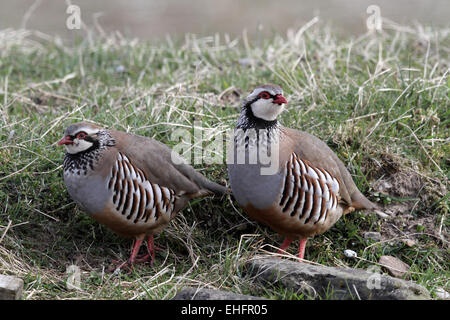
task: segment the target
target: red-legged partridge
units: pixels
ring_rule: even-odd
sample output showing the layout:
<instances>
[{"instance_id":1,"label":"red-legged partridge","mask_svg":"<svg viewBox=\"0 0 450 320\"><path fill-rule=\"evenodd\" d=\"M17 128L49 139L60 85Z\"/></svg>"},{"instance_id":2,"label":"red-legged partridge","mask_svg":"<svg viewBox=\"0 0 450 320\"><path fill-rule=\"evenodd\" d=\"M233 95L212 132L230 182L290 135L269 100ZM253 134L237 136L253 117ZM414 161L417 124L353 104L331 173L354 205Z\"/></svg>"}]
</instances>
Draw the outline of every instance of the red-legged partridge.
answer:
<instances>
[{"instance_id":1,"label":"red-legged partridge","mask_svg":"<svg viewBox=\"0 0 450 320\"><path fill-rule=\"evenodd\" d=\"M153 235L160 233L181 209L185 207L190 199L226 192L226 188L208 180L185 162L165 145L153 139L113 130L108 130L87 122L80 122L69 126L58 144L65 145L66 151L64 159L64 181L71 198L96 220L121 236L136 238L129 260L122 265L131 265L136 262L153 261L155 250L153 242ZM147 236L148 254L141 258L137 256L140 246Z\"/></svg>"},{"instance_id":2,"label":"red-legged partridge","mask_svg":"<svg viewBox=\"0 0 450 320\"><path fill-rule=\"evenodd\" d=\"M300 239L299 258L303 259L307 238L320 234L332 227L341 216L356 209L375 209L376 205L369 201L357 188L350 174L342 162L327 145L316 137L305 132L284 127L277 121L277 117L282 111L287 102L280 87L276 85L265 85L255 88L244 102L235 132L233 155L228 165L229 176L232 193L247 215L260 222L269 226L285 238L279 252L286 249L293 240Z\"/></svg>"}]
</instances>

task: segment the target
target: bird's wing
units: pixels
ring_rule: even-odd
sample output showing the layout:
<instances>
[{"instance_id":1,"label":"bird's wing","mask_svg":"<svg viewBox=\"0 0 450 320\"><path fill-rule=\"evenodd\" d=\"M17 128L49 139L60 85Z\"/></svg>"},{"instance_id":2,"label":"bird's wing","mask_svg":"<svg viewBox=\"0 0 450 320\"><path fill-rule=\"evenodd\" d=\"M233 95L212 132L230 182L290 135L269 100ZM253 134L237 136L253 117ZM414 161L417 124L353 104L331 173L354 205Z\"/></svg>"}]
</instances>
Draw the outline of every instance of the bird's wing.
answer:
<instances>
[{"instance_id":1,"label":"bird's wing","mask_svg":"<svg viewBox=\"0 0 450 320\"><path fill-rule=\"evenodd\" d=\"M373 208L376 206L365 198L358 189L345 165L329 147L326 143L314 136L305 132L293 129L283 127L282 131L287 140L286 144L286 148L292 152L295 152L300 158L308 161L315 167L326 170L340 182L340 195L342 200L349 206L353 206L359 209L367 208L368 209Z\"/></svg>"},{"instance_id":2,"label":"bird's wing","mask_svg":"<svg viewBox=\"0 0 450 320\"><path fill-rule=\"evenodd\" d=\"M143 171L152 182L164 187L170 188L178 194L186 193L192 197L201 196L210 193L222 194L226 192L226 188L211 181L206 178L185 162L180 164L183 160L180 156L164 144L151 138L144 137L118 131L111 131L116 141L116 146L119 152L123 152L130 160L133 164Z\"/></svg>"}]
</instances>

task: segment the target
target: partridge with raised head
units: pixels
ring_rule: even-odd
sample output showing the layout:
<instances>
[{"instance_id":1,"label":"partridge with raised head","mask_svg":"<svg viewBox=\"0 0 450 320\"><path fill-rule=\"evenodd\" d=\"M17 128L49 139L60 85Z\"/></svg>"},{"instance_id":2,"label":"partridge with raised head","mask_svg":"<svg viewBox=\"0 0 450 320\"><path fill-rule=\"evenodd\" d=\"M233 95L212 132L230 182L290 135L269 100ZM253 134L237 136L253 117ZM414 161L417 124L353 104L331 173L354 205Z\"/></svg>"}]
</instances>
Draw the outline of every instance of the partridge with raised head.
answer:
<instances>
[{"instance_id":1,"label":"partridge with raised head","mask_svg":"<svg viewBox=\"0 0 450 320\"><path fill-rule=\"evenodd\" d=\"M64 159L64 181L71 198L96 220L121 236L136 238L129 260L122 265L131 265L137 262L153 261L155 252L153 237L164 229L180 210L184 208L190 199L216 194L220 195L226 192L226 188L209 180L189 165L183 162L182 158L165 145L153 139L114 130L109 130L87 122L80 122L69 126L58 144L65 145L66 151ZM146 237L148 253L142 257L138 257L139 248Z\"/></svg>"},{"instance_id":2,"label":"partridge with raised head","mask_svg":"<svg viewBox=\"0 0 450 320\"><path fill-rule=\"evenodd\" d=\"M228 164L228 170L232 194L248 216L268 226L285 237L279 252L286 249L293 240L300 240L299 251L299 258L303 259L307 238L320 234L332 227L341 216L356 209L375 209L376 205L369 201L357 188L350 174L342 162L336 155L323 141L308 133L284 127L277 121L277 117L282 111L287 102L280 87L276 85L262 85L253 90L244 101L235 132L232 157Z\"/></svg>"}]
</instances>

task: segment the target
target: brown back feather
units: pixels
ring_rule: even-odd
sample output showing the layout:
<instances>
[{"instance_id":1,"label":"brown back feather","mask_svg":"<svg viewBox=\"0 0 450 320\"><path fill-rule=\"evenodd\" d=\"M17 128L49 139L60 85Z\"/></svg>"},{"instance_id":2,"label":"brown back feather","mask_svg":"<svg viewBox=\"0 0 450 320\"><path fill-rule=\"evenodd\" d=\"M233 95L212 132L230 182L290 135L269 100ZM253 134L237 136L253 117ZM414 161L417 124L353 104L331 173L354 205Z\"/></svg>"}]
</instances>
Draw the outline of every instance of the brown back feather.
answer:
<instances>
[{"instance_id":1,"label":"brown back feather","mask_svg":"<svg viewBox=\"0 0 450 320\"><path fill-rule=\"evenodd\" d=\"M135 165L141 169L153 183L172 189L177 193L185 193L188 195L204 195L208 193L224 193L227 189L207 179L188 164L184 164L180 165L173 163L171 156L172 150L164 144L151 138L139 136L119 131L111 130L110 132L116 140L116 148L120 151L125 153Z\"/></svg>"},{"instance_id":2,"label":"brown back feather","mask_svg":"<svg viewBox=\"0 0 450 320\"><path fill-rule=\"evenodd\" d=\"M308 161L314 166L328 170L333 176L339 180L340 184L340 189L341 201L344 201L347 206L352 206L356 209L373 209L377 206L371 202L359 191L350 174L341 160L337 156L328 146L327 144L311 134L298 130L282 127L281 130L284 135L282 139L283 143L281 149L280 156L288 155L292 152L296 152L299 157Z\"/></svg>"}]
</instances>

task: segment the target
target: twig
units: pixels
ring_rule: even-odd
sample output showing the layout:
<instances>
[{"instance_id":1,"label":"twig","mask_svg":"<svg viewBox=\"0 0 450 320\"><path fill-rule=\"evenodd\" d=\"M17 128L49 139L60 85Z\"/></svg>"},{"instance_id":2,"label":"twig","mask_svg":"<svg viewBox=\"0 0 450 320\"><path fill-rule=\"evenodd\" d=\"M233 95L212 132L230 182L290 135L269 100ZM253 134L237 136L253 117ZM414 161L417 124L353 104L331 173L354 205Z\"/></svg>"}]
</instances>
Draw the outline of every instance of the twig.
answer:
<instances>
[{"instance_id":1,"label":"twig","mask_svg":"<svg viewBox=\"0 0 450 320\"><path fill-rule=\"evenodd\" d=\"M395 105L400 99L408 90L408 89L418 81L421 80L418 78L416 79L409 84L397 98L393 103L388 110L388 114L390 113L392 109Z\"/></svg>"},{"instance_id":2,"label":"twig","mask_svg":"<svg viewBox=\"0 0 450 320\"><path fill-rule=\"evenodd\" d=\"M370 117L380 114L384 114L384 111L380 112L377 112L369 114L356 117L355 118L347 119L346 122L354 121L369 117Z\"/></svg>"},{"instance_id":3,"label":"twig","mask_svg":"<svg viewBox=\"0 0 450 320\"><path fill-rule=\"evenodd\" d=\"M77 76L76 72L75 72L68 74L62 78L54 79L55 80L50 80L38 83L33 83L28 86L28 87L21 89L20 92L28 91L26 90L37 88L44 85L48 86L49 85L51 84L62 83L60 82L65 83L65 82L74 78Z\"/></svg>"},{"instance_id":4,"label":"twig","mask_svg":"<svg viewBox=\"0 0 450 320\"><path fill-rule=\"evenodd\" d=\"M359 301L360 299L361 301L361 298L355 285L354 283L353 286L353 287Z\"/></svg>"},{"instance_id":5,"label":"twig","mask_svg":"<svg viewBox=\"0 0 450 320\"><path fill-rule=\"evenodd\" d=\"M7 219L9 220L8 225L7 225L5 230L0 238L0 243L1 243L6 234L10 227L12 223L12 220Z\"/></svg>"},{"instance_id":6,"label":"twig","mask_svg":"<svg viewBox=\"0 0 450 320\"><path fill-rule=\"evenodd\" d=\"M401 270L391 266L382 264L374 261L371 261L361 257L354 257L357 259L361 261L367 262L373 264L383 267L400 272L404 273L404 270ZM420 272L416 272L409 270L405 273L413 274L424 275L427 273Z\"/></svg>"},{"instance_id":7,"label":"twig","mask_svg":"<svg viewBox=\"0 0 450 320\"><path fill-rule=\"evenodd\" d=\"M43 215L54 220L55 221L59 222L60 221L59 219L45 213L35 208L33 208L34 210Z\"/></svg>"},{"instance_id":8,"label":"twig","mask_svg":"<svg viewBox=\"0 0 450 320\"><path fill-rule=\"evenodd\" d=\"M40 6L41 2L41 0L35 0L34 2L28 9L24 15L21 22L21 27L22 29L26 29L26 26L29 19L36 9Z\"/></svg>"},{"instance_id":9,"label":"twig","mask_svg":"<svg viewBox=\"0 0 450 320\"><path fill-rule=\"evenodd\" d=\"M186 278L186 276L194 270L197 266L197 264L200 258L200 256L197 256L197 257L192 265L189 269L189 270L185 272L182 276L176 277L179 278L179 279L170 290L167 291L167 292L162 299L163 300L165 300L169 295L172 291L173 289L177 289L177 287L182 280Z\"/></svg>"},{"instance_id":10,"label":"twig","mask_svg":"<svg viewBox=\"0 0 450 320\"><path fill-rule=\"evenodd\" d=\"M394 237L389 239L376 242L366 247L364 250L365 251L370 248L376 245L377 245L395 240L410 237L416 235L425 235L433 237L440 240L445 243L450 243L450 242L442 238L432 234L420 232L421 233L416 233L406 234L403 236Z\"/></svg>"},{"instance_id":11,"label":"twig","mask_svg":"<svg viewBox=\"0 0 450 320\"><path fill-rule=\"evenodd\" d=\"M37 158L35 158L35 159L22 168L4 177L0 178L0 182L1 181L5 180L21 172L27 168L31 165L36 161L39 159Z\"/></svg>"},{"instance_id":12,"label":"twig","mask_svg":"<svg viewBox=\"0 0 450 320\"><path fill-rule=\"evenodd\" d=\"M70 112L66 113L63 115L55 119L53 125L39 138L41 139L47 135L55 126L64 119L73 114L79 111L85 107L87 105L85 104L84 104L75 109Z\"/></svg>"},{"instance_id":13,"label":"twig","mask_svg":"<svg viewBox=\"0 0 450 320\"><path fill-rule=\"evenodd\" d=\"M3 108L2 113L3 121L6 125L8 118L7 109L8 105L7 107L8 88L8 76L7 74L5 78L4 91L4 97Z\"/></svg>"},{"instance_id":14,"label":"twig","mask_svg":"<svg viewBox=\"0 0 450 320\"><path fill-rule=\"evenodd\" d=\"M422 149L431 162L436 166L441 173L444 173L437 163L434 160L428 153L424 146L423 145L415 134L413 130L407 125L401 122L399 122L400 125L407 128L409 130L416 141Z\"/></svg>"}]
</instances>

